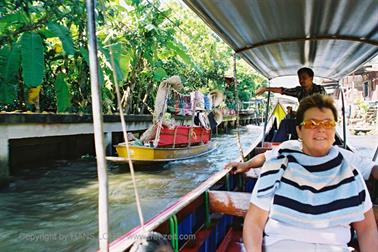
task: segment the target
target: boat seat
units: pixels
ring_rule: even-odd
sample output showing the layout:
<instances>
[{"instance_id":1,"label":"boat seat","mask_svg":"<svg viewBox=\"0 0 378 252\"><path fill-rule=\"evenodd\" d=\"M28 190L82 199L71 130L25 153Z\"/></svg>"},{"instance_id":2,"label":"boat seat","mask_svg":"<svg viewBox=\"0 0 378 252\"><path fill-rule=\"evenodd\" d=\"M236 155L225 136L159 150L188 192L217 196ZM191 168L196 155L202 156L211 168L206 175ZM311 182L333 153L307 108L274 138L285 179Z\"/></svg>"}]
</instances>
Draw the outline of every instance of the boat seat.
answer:
<instances>
[{"instance_id":1,"label":"boat seat","mask_svg":"<svg viewBox=\"0 0 378 252\"><path fill-rule=\"evenodd\" d=\"M233 227L231 227L224 238L221 243L218 247L216 251L217 252L241 252L245 251L245 250L242 238L242 230L241 228L237 229Z\"/></svg>"},{"instance_id":2,"label":"boat seat","mask_svg":"<svg viewBox=\"0 0 378 252\"><path fill-rule=\"evenodd\" d=\"M273 148L271 147L255 147L254 151L256 155L259 154L266 152L267 150L271 150Z\"/></svg>"},{"instance_id":3,"label":"boat seat","mask_svg":"<svg viewBox=\"0 0 378 252\"><path fill-rule=\"evenodd\" d=\"M211 223L208 227L204 226L194 234L196 238L188 243L184 244L182 248L179 248L181 252L216 251L217 243L217 239L219 239L218 242L228 238L224 236L226 236L229 228L228 228L232 221L231 216L228 216L217 214L211 216Z\"/></svg>"},{"instance_id":4,"label":"boat seat","mask_svg":"<svg viewBox=\"0 0 378 252\"><path fill-rule=\"evenodd\" d=\"M242 192L220 191L209 191L209 200L210 210L215 213L220 213L234 216L243 217L245 216L249 207L250 200L251 194L246 192Z\"/></svg>"}]
</instances>

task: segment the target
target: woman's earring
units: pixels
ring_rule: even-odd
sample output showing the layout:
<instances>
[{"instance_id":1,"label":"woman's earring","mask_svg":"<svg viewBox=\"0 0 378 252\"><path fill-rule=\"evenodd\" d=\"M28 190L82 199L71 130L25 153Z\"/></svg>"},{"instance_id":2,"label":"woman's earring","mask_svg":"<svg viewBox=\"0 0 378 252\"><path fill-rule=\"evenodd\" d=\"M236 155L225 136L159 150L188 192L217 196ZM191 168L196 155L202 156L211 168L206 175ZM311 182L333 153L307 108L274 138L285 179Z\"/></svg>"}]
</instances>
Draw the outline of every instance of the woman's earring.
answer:
<instances>
[{"instance_id":1,"label":"woman's earring","mask_svg":"<svg viewBox=\"0 0 378 252\"><path fill-rule=\"evenodd\" d=\"M302 139L300 138L297 139L299 140L297 141L302 142Z\"/></svg>"}]
</instances>

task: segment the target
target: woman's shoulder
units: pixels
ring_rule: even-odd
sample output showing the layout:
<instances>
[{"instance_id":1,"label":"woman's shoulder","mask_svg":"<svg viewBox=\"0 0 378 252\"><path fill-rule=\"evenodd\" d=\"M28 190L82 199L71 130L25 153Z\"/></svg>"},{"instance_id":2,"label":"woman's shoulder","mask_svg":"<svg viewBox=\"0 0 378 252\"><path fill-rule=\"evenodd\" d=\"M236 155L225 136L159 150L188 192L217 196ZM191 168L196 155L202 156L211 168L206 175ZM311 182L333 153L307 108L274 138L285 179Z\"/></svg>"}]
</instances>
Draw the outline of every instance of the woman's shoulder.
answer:
<instances>
[{"instance_id":1,"label":"woman's shoulder","mask_svg":"<svg viewBox=\"0 0 378 252\"><path fill-rule=\"evenodd\" d=\"M281 149L287 149L300 150L298 151L302 150L302 143L300 141L296 140L289 140L284 142L283 142L276 148Z\"/></svg>"}]
</instances>

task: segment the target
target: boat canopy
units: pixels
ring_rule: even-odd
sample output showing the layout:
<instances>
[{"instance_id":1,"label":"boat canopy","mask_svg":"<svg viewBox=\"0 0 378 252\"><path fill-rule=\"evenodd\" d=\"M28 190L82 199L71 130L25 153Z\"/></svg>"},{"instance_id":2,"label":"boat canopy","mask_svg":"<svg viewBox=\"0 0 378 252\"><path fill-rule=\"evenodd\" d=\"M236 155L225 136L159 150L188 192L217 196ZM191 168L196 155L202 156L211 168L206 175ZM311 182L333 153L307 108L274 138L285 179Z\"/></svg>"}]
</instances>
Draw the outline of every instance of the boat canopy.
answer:
<instances>
[{"instance_id":1,"label":"boat canopy","mask_svg":"<svg viewBox=\"0 0 378 252\"><path fill-rule=\"evenodd\" d=\"M334 80L338 80L347 75L378 54L378 0L372 0L268 0L183 0L187 5L200 17L237 53L259 72L269 79L281 76L296 75L297 70L304 66L312 68L316 76Z\"/></svg>"}]
</instances>

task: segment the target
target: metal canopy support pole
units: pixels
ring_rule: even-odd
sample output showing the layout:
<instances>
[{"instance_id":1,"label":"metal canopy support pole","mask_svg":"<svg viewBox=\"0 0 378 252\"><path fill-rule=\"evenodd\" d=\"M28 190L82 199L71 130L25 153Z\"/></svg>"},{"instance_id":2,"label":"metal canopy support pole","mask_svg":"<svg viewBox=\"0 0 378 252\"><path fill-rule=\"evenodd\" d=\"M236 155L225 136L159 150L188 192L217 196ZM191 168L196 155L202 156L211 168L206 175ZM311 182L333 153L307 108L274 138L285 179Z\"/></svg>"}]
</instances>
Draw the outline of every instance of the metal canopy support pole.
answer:
<instances>
[{"instance_id":1,"label":"metal canopy support pole","mask_svg":"<svg viewBox=\"0 0 378 252\"><path fill-rule=\"evenodd\" d=\"M99 230L99 246L101 251L104 252L109 250L108 243L108 188L107 169L105 157L105 150L103 130L102 102L98 78L98 67L97 50L96 35L95 12L95 7L94 0L86 0L87 10L88 42L89 58L91 85L92 107L93 120L97 165L99 189L99 204L98 208L99 212L98 216Z\"/></svg>"},{"instance_id":2,"label":"metal canopy support pole","mask_svg":"<svg viewBox=\"0 0 378 252\"><path fill-rule=\"evenodd\" d=\"M234 90L235 102L236 108L235 106L236 112L236 118L237 136L237 143L239 148L240 158L241 161L244 162L244 154L240 138L240 130L239 113L240 107L238 93L238 85L237 78L236 65L237 55L238 54L234 53L233 60L233 64L234 70L233 68L234 80Z\"/></svg>"},{"instance_id":3,"label":"metal canopy support pole","mask_svg":"<svg viewBox=\"0 0 378 252\"><path fill-rule=\"evenodd\" d=\"M343 127L343 146L345 150L347 148L347 144L346 129L346 123L345 106L345 100L344 93L342 85L341 86L339 82L340 93L341 92L342 107L342 111Z\"/></svg>"},{"instance_id":4,"label":"metal canopy support pole","mask_svg":"<svg viewBox=\"0 0 378 252\"><path fill-rule=\"evenodd\" d=\"M268 94L266 106L265 117L263 131L261 145L262 148L264 145L265 138L266 134L266 130L268 121L268 117L270 102L270 98L271 92L269 89ZM270 89L270 79L269 82L268 86Z\"/></svg>"}]
</instances>

